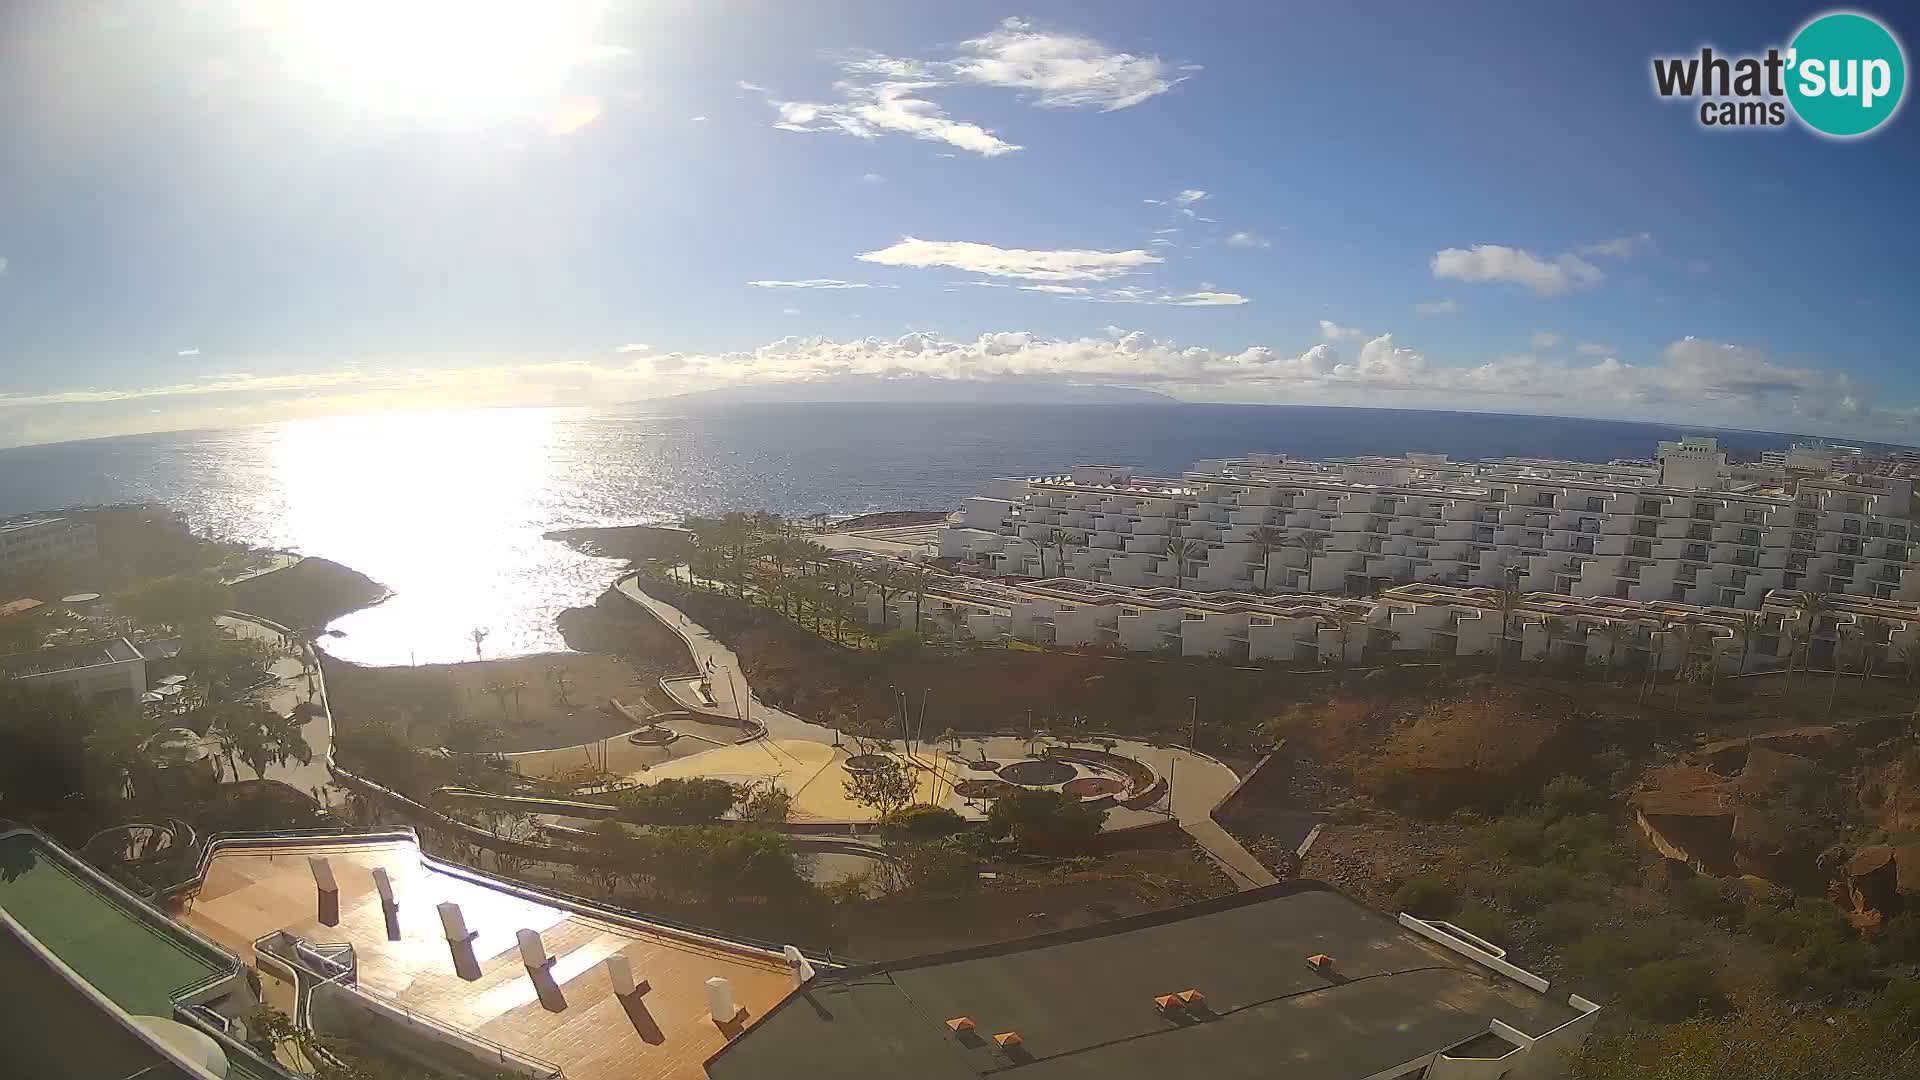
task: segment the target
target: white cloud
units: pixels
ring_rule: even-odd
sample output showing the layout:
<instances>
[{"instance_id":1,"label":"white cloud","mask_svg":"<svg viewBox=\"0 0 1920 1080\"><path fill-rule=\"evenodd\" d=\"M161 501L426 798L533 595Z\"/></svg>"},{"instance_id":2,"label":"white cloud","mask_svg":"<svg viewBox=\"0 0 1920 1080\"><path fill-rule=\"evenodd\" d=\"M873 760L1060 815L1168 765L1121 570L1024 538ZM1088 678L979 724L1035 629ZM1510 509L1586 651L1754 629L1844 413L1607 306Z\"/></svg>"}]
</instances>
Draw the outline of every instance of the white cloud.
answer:
<instances>
[{"instance_id":1,"label":"white cloud","mask_svg":"<svg viewBox=\"0 0 1920 1080\"><path fill-rule=\"evenodd\" d=\"M1243 231L1238 231L1231 234L1226 241L1229 246L1244 248L1271 248L1271 242L1263 237Z\"/></svg>"},{"instance_id":2,"label":"white cloud","mask_svg":"<svg viewBox=\"0 0 1920 1080\"><path fill-rule=\"evenodd\" d=\"M1250 302L1247 297L1234 293L1217 291L1204 287L1200 290L1182 293L1151 289L1141 286L1126 286L1106 290L1098 296L1088 296L1099 302L1129 304L1198 307L1209 306L1236 306Z\"/></svg>"},{"instance_id":3,"label":"white cloud","mask_svg":"<svg viewBox=\"0 0 1920 1080\"><path fill-rule=\"evenodd\" d=\"M1060 295L1084 295L1088 293L1088 288L1083 286L1070 286L1050 284L1023 285L1018 288L1024 291L1039 292Z\"/></svg>"},{"instance_id":4,"label":"white cloud","mask_svg":"<svg viewBox=\"0 0 1920 1080\"><path fill-rule=\"evenodd\" d=\"M1641 232L1636 234L1614 238L1600 243L1585 246L1579 250L1582 255L1611 257L1622 260L1630 259L1635 255L1652 247L1653 239L1649 233Z\"/></svg>"},{"instance_id":5,"label":"white cloud","mask_svg":"<svg viewBox=\"0 0 1920 1080\"><path fill-rule=\"evenodd\" d=\"M626 343L616 347L614 352L624 354L632 354L643 353L651 351L651 346L643 343Z\"/></svg>"},{"instance_id":6,"label":"white cloud","mask_svg":"<svg viewBox=\"0 0 1920 1080\"><path fill-rule=\"evenodd\" d=\"M198 347L184 349L178 350L176 354L179 357L195 357L200 355L201 351Z\"/></svg>"},{"instance_id":7,"label":"white cloud","mask_svg":"<svg viewBox=\"0 0 1920 1080\"><path fill-rule=\"evenodd\" d=\"M1036 31L1024 20L1008 19L996 30L961 44L960 55L950 60L925 60L859 52L843 55L838 64L845 77L833 85L840 100L825 102L783 100L754 83L736 83L742 90L764 94L776 113L774 128L802 133L835 132L869 139L892 133L941 142L990 158L1023 149L980 125L952 117L925 93L958 84L1004 87L1028 92L1034 105L1051 108L1097 107L1107 111L1128 107L1169 89L1181 79L1168 79L1161 59L1114 52L1090 38Z\"/></svg>"},{"instance_id":8,"label":"white cloud","mask_svg":"<svg viewBox=\"0 0 1920 1080\"><path fill-rule=\"evenodd\" d=\"M1022 149L979 125L954 119L935 103L914 95L920 91L942 85L932 81L885 81L871 84L837 83L845 98L838 103L813 103L768 99L778 114L774 128L801 133L837 132L871 140L887 133L905 134L918 139L943 142L990 158Z\"/></svg>"},{"instance_id":9,"label":"white cloud","mask_svg":"<svg viewBox=\"0 0 1920 1080\"><path fill-rule=\"evenodd\" d=\"M1539 295L1559 295L1572 289L1590 287L1604 280L1604 272L1574 254L1564 254L1546 260L1530 251L1500 245L1482 244L1469 249L1448 248L1438 252L1430 262L1434 277L1480 283L1501 282L1524 286Z\"/></svg>"},{"instance_id":10,"label":"white cloud","mask_svg":"<svg viewBox=\"0 0 1920 1080\"><path fill-rule=\"evenodd\" d=\"M1562 335L1544 331L1539 331L1532 334L1529 340L1530 347L1538 349L1550 349L1560 344L1564 339Z\"/></svg>"},{"instance_id":11,"label":"white cloud","mask_svg":"<svg viewBox=\"0 0 1920 1080\"><path fill-rule=\"evenodd\" d=\"M1209 197L1209 193L1199 189L1185 189L1175 195L1172 200L1182 206L1190 206Z\"/></svg>"},{"instance_id":12,"label":"white cloud","mask_svg":"<svg viewBox=\"0 0 1920 1080\"><path fill-rule=\"evenodd\" d=\"M0 273L5 273L8 266L8 260L4 257L0 257Z\"/></svg>"},{"instance_id":13,"label":"white cloud","mask_svg":"<svg viewBox=\"0 0 1920 1080\"><path fill-rule=\"evenodd\" d=\"M836 289L896 288L894 285L854 282L837 279L816 278L796 280L756 280L748 282L749 286L771 289Z\"/></svg>"},{"instance_id":14,"label":"white cloud","mask_svg":"<svg viewBox=\"0 0 1920 1080\"><path fill-rule=\"evenodd\" d=\"M709 117L705 115L696 115L689 118L689 123L704 124L709 122Z\"/></svg>"},{"instance_id":15,"label":"white cloud","mask_svg":"<svg viewBox=\"0 0 1920 1080\"><path fill-rule=\"evenodd\" d=\"M893 245L858 256L861 261L891 266L919 268L946 267L998 277L1009 277L1048 282L1103 281L1124 276L1142 267L1163 262L1161 257L1145 250L1114 251L1005 249L981 243L922 240L907 236Z\"/></svg>"},{"instance_id":16,"label":"white cloud","mask_svg":"<svg viewBox=\"0 0 1920 1080\"><path fill-rule=\"evenodd\" d=\"M744 80L736 81L737 88L743 91L754 93L767 93L766 88L757 84Z\"/></svg>"},{"instance_id":17,"label":"white cloud","mask_svg":"<svg viewBox=\"0 0 1920 1080\"><path fill-rule=\"evenodd\" d=\"M1418 314L1448 314L1456 312L1458 308L1456 303L1453 299L1449 298L1438 301L1416 303L1413 308Z\"/></svg>"},{"instance_id":18,"label":"white cloud","mask_svg":"<svg viewBox=\"0 0 1920 1080\"><path fill-rule=\"evenodd\" d=\"M862 175L861 179L863 183L874 184L886 183L886 177L880 174L870 172Z\"/></svg>"},{"instance_id":19,"label":"white cloud","mask_svg":"<svg viewBox=\"0 0 1920 1080\"><path fill-rule=\"evenodd\" d=\"M1579 355L1597 357L1602 357L1614 355L1619 351L1614 346L1597 343L1582 343L1577 346L1575 350Z\"/></svg>"},{"instance_id":20,"label":"white cloud","mask_svg":"<svg viewBox=\"0 0 1920 1080\"><path fill-rule=\"evenodd\" d=\"M1009 18L994 31L961 44L962 56L950 66L961 81L1024 91L1040 108L1094 108L1111 111L1133 106L1169 90L1183 78L1169 77L1167 64L1158 57L1112 51L1096 40L1069 34L1035 30L1025 19Z\"/></svg>"},{"instance_id":21,"label":"white cloud","mask_svg":"<svg viewBox=\"0 0 1920 1080\"><path fill-rule=\"evenodd\" d=\"M1363 337L1366 331L1355 328L1344 326L1330 320L1322 319L1318 323L1322 339L1329 341L1337 341L1345 339Z\"/></svg>"},{"instance_id":22,"label":"white cloud","mask_svg":"<svg viewBox=\"0 0 1920 1080\"><path fill-rule=\"evenodd\" d=\"M1194 292L1176 297L1171 302L1178 306L1236 306L1250 302L1247 297L1235 293L1206 290Z\"/></svg>"}]
</instances>

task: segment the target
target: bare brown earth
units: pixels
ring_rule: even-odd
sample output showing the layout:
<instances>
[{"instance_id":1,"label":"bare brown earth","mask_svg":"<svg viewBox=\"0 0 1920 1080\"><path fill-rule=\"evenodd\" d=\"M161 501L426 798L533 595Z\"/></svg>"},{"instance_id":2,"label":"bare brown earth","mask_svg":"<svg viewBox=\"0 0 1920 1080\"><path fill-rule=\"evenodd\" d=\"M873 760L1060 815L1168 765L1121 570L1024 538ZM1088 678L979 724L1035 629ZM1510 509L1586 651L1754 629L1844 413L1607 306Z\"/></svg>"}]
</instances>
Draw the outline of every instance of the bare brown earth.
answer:
<instances>
[{"instance_id":1,"label":"bare brown earth","mask_svg":"<svg viewBox=\"0 0 1920 1080\"><path fill-rule=\"evenodd\" d=\"M950 512L941 510L907 511L880 512L860 515L833 523L833 529L845 531L903 527L943 523Z\"/></svg>"},{"instance_id":2,"label":"bare brown earth","mask_svg":"<svg viewBox=\"0 0 1920 1080\"><path fill-rule=\"evenodd\" d=\"M509 659L411 667L365 667L326 657L324 663L329 696L338 726L347 731L364 718L397 713L409 736L423 745L436 745L448 714L490 721L499 727L500 739L489 749L508 752L574 745L604 738L629 730L632 726L605 705L611 697L632 705L645 696L645 684L618 658L593 654L551 653ZM558 698L557 676L566 678L566 703ZM504 695L488 693L494 685L510 688Z\"/></svg>"}]
</instances>

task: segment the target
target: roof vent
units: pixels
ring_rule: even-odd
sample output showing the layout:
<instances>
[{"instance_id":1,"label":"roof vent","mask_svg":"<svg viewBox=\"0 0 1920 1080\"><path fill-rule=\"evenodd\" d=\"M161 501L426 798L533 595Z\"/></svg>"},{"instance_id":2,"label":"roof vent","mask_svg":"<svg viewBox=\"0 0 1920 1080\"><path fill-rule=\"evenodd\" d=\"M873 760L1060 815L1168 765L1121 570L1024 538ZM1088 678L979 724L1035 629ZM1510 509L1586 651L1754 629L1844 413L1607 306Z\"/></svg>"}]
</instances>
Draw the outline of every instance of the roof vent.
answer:
<instances>
[{"instance_id":1,"label":"roof vent","mask_svg":"<svg viewBox=\"0 0 1920 1080\"><path fill-rule=\"evenodd\" d=\"M1323 975L1331 975L1334 969L1334 961L1332 957L1326 954L1315 954L1307 958L1308 965Z\"/></svg>"},{"instance_id":2,"label":"roof vent","mask_svg":"<svg viewBox=\"0 0 1920 1080\"><path fill-rule=\"evenodd\" d=\"M1167 994L1154 997L1155 1005L1162 1011L1177 1011L1185 1008L1185 1002L1176 994Z\"/></svg>"},{"instance_id":3,"label":"roof vent","mask_svg":"<svg viewBox=\"0 0 1920 1080\"><path fill-rule=\"evenodd\" d=\"M1180 992L1177 997L1186 1008L1197 1008L1205 1005L1205 998L1198 990L1189 988Z\"/></svg>"},{"instance_id":4,"label":"roof vent","mask_svg":"<svg viewBox=\"0 0 1920 1080\"><path fill-rule=\"evenodd\" d=\"M1003 1049L1009 1049L1021 1046L1024 1040L1018 1030L996 1033L993 1037L994 1042Z\"/></svg>"},{"instance_id":5,"label":"roof vent","mask_svg":"<svg viewBox=\"0 0 1920 1080\"><path fill-rule=\"evenodd\" d=\"M970 1017L961 1016L947 1019L946 1025L953 1033L958 1034L972 1032L975 1028L975 1023Z\"/></svg>"}]
</instances>

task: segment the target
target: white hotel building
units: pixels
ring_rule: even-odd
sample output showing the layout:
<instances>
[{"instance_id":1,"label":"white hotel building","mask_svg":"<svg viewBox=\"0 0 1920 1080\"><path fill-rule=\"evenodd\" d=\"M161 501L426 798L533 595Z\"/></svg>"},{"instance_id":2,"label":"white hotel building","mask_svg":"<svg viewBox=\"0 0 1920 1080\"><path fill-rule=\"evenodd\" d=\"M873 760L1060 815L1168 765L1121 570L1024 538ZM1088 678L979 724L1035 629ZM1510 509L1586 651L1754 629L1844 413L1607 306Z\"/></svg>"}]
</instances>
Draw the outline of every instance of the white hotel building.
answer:
<instances>
[{"instance_id":1,"label":"white hotel building","mask_svg":"<svg viewBox=\"0 0 1920 1080\"><path fill-rule=\"evenodd\" d=\"M1400 584L1498 586L1510 582L1527 592L1731 608L1759 608L1773 590L1811 590L1898 601L1920 601L1910 478L1796 474L1777 467L1731 465L1712 439L1692 438L1659 446L1657 463L1616 462L1608 465L1520 458L1457 464L1437 455L1299 462L1277 454L1202 461L1178 477L1148 477L1127 466L1082 465L1061 476L996 479L966 503L940 537L940 553L971 573L1003 578L1064 577L1125 587L1366 596ZM1198 542L1201 555L1181 572L1166 550L1171 536ZM1255 537L1267 527L1287 541L1267 557ZM1321 545L1309 569L1303 538Z\"/></svg>"}]
</instances>

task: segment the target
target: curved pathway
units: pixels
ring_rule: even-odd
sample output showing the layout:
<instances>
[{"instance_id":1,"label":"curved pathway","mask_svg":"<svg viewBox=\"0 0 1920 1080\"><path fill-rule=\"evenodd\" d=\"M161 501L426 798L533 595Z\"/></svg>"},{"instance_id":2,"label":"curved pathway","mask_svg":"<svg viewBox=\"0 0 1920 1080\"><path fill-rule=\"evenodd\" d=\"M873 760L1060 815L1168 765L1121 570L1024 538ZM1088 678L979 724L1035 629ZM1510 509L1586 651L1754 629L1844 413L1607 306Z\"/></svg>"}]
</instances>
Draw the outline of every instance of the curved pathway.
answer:
<instances>
[{"instance_id":1,"label":"curved pathway","mask_svg":"<svg viewBox=\"0 0 1920 1080\"><path fill-rule=\"evenodd\" d=\"M284 765L269 765L262 779L280 781L330 807L335 800L331 769L333 728L322 672L310 645L296 644L292 654L279 657L269 671L278 679L278 687L262 697L263 704L286 717L302 704L315 705L315 712L300 729L312 753L308 765L294 761ZM238 611L215 617L218 625L237 636L252 637L280 647L289 640L288 632L267 620ZM248 771L242 762L242 776Z\"/></svg>"},{"instance_id":2,"label":"curved pathway","mask_svg":"<svg viewBox=\"0 0 1920 1080\"><path fill-rule=\"evenodd\" d=\"M1118 739L1117 750L1148 763L1171 780L1171 815L1241 890L1277 883L1277 878L1210 816L1212 810L1239 780L1236 774L1215 759L1178 748ZM739 716L739 697L745 697L752 719L766 724L769 737L835 743L841 741L836 729L799 718L760 701L752 692L736 654L683 612L641 590L637 574L621 578L614 587L622 595L645 608L684 641L697 666L708 673L716 707L729 715ZM1025 757L1027 741L1013 736L980 740L966 739L964 743L984 747L991 757ZM1113 813L1139 816L1126 824L1144 824L1164 816L1156 813L1118 810ZM681 698L681 703L700 712L705 706Z\"/></svg>"}]
</instances>

